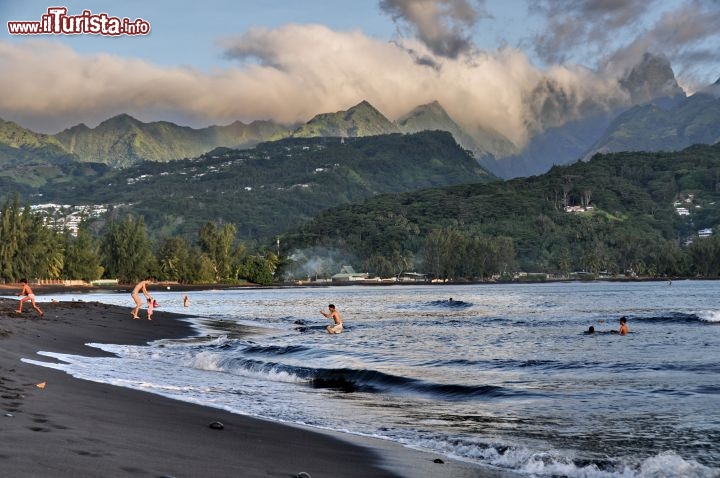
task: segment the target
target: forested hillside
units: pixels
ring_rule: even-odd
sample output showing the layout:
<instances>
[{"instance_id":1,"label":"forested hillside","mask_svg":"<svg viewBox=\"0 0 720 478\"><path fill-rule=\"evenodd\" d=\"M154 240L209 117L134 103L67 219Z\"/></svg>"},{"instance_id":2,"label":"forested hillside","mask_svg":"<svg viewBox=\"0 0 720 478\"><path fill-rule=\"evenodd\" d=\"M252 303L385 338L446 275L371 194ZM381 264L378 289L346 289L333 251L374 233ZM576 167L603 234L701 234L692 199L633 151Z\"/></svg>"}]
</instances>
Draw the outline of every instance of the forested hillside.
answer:
<instances>
[{"instance_id":1,"label":"forested hillside","mask_svg":"<svg viewBox=\"0 0 720 478\"><path fill-rule=\"evenodd\" d=\"M379 193L408 191L422 188L488 181L496 179L476 163L470 154L457 145L447 132L424 132L408 135L397 134L364 138L297 138L265 143L248 150L218 149L200 158L163 163L146 162L126 169L98 169L95 175L60 176L35 190L27 189L23 194L42 193L43 201L65 204L103 204L121 214L128 213L144 217L152 237L180 235L193 239L204 222L233 223L241 240L267 240L330 207L362 201Z\"/></svg>"},{"instance_id":2,"label":"forested hillside","mask_svg":"<svg viewBox=\"0 0 720 478\"><path fill-rule=\"evenodd\" d=\"M57 229L14 199L6 200L0 212L0 277L11 281L23 276L50 278L96 278L100 276L133 280L150 273L163 280L236 282L244 279L262 283L283 279L333 275L345 264L385 278L412 270L451 280L483 280L493 277L513 278L520 271L550 273L562 278L581 271L584 277L672 277L676 276L719 277L720 269L720 146L695 146L676 153L620 153L595 156L591 161L555 168L543 176L376 195L366 202L330 208L277 236L260 229L299 222L296 212L305 209L308 217L323 208L319 199L335 200L345 190L344 200L370 193L369 185L385 191L413 181L433 184L432 166L419 160L418 170L403 168L386 158L389 143L409 161L434 156L432 146L440 148L448 134L426 136L424 144L399 135L387 136L385 147L359 139L352 149L336 140L292 140L260 146L253 156L236 157L237 151L218 151L209 158L188 162L176 172L188 181L160 181L171 174L157 171L127 179L123 199L134 203L116 209L92 227L86 222L75 237ZM108 199L121 191L103 176L93 184L77 181L65 192ZM182 225L202 220L185 235L150 226L148 222L182 217ZM247 183L267 192L248 202L232 194ZM240 223L254 227L253 242L225 217L247 214ZM458 182L473 172L458 156ZM297 181L331 172L309 187ZM332 159L338 148L346 148L344 160ZM203 183L203 178L215 176L226 180ZM269 163L264 167L251 166L254 162ZM248 162L248 169L231 169ZM324 191L325 195L311 194L313 189Z\"/></svg>"},{"instance_id":3,"label":"forested hillside","mask_svg":"<svg viewBox=\"0 0 720 478\"><path fill-rule=\"evenodd\" d=\"M406 193L380 195L360 205L349 205L326 211L302 227L285 234L281 240L300 258L309 256L305 251L328 250L364 269L390 271L415 269L439 276L477 278L514 271L549 272L565 276L574 271L636 275L690 275L717 276L720 272L720 143L713 146L695 146L676 153L620 153L596 156L590 161L554 168L543 176L482 184L471 184ZM709 228L715 233L709 237L698 237L698 231Z\"/></svg>"}]
</instances>

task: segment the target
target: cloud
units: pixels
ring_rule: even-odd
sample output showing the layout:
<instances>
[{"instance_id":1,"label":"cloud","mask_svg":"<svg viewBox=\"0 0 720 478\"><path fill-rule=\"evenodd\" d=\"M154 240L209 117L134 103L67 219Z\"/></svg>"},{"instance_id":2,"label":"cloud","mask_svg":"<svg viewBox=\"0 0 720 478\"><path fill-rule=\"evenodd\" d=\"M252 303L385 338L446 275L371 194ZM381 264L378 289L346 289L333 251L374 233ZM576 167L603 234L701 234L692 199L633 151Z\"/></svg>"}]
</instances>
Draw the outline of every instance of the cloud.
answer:
<instances>
[{"instance_id":1,"label":"cloud","mask_svg":"<svg viewBox=\"0 0 720 478\"><path fill-rule=\"evenodd\" d=\"M578 46L594 50L591 58L597 58L597 54L618 38L617 30L631 29L635 27L637 19L642 17L647 10L653 8L653 4L656 0L540 0L530 4L529 11L543 17L546 24L542 32L535 37L535 53L549 64L564 63L570 60L572 55L578 52Z\"/></svg>"},{"instance_id":2,"label":"cloud","mask_svg":"<svg viewBox=\"0 0 720 478\"><path fill-rule=\"evenodd\" d=\"M661 0L542 0L530 4L529 11L540 16L544 22L543 32L535 36L535 52L546 64L583 63L590 59L596 63L587 66L605 70L606 74L619 76L637 64L646 52L667 56L671 62L681 83L689 84L706 82L708 78L700 78L700 71L716 64L720 58L717 42L720 37L720 3L715 0L690 0L672 3Z\"/></svg>"},{"instance_id":3,"label":"cloud","mask_svg":"<svg viewBox=\"0 0 720 478\"><path fill-rule=\"evenodd\" d=\"M306 121L318 113L344 110L366 99L391 119L396 119L418 105L438 100L453 118L471 134L487 128L499 132L519 146L533 133L576 116L587 102L611 105L623 100L616 81L595 74L587 68L556 66L542 71L531 64L526 54L508 47L492 53L475 51L453 58L439 57L420 40L404 39L388 42L369 37L358 31L338 32L321 25L289 25L274 29L256 28L222 43L231 66L209 73L187 68L169 68L138 60L106 55L82 55L56 42L30 41L19 44L0 42L0 91L0 116L35 130L52 133L83 121L91 126L118 113L128 113L144 121L164 119L196 127L229 123L235 120L270 119L286 123ZM417 58L427 58L442 67L432 69ZM561 104L552 98L562 96ZM555 114L544 117L550 109Z\"/></svg>"},{"instance_id":4,"label":"cloud","mask_svg":"<svg viewBox=\"0 0 720 478\"><path fill-rule=\"evenodd\" d=\"M477 1L475 6L466 0L380 0L380 8L393 17L394 21L400 26L409 25L414 34L436 55L443 57L455 58L460 54L471 50L473 45L470 39L470 32L480 18L488 16L484 8L484 1Z\"/></svg>"},{"instance_id":5,"label":"cloud","mask_svg":"<svg viewBox=\"0 0 720 478\"><path fill-rule=\"evenodd\" d=\"M676 70L679 81L690 91L706 85L708 79L703 77L702 70L708 65L716 66L720 60L720 51L717 46L720 38L720 2L696 0L681 6L674 10L663 13L655 23L623 48L619 49L609 57L609 63L628 68L640 56L645 52L658 52L667 56Z\"/></svg>"}]
</instances>

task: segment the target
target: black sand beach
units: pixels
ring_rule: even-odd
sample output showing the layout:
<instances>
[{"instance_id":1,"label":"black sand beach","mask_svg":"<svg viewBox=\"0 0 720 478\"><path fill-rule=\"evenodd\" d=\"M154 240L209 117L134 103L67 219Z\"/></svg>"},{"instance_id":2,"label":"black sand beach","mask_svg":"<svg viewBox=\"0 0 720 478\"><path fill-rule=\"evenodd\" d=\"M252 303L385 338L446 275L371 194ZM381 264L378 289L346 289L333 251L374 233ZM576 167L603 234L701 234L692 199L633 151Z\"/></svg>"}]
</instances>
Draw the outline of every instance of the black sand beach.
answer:
<instances>
[{"instance_id":1,"label":"black sand beach","mask_svg":"<svg viewBox=\"0 0 720 478\"><path fill-rule=\"evenodd\" d=\"M179 338L193 335L194 331L181 316L158 311L151 322L130 319L130 299L128 309L90 302L40 303L46 315L42 318L26 304L23 315L16 313L17 300L0 299L0 433L3 443L0 449L0 468L2 476L17 477L228 477L292 477L303 471L314 477L398 477L449 476L453 477L506 476L461 462L433 463L435 456L410 450L380 441L322 433L233 414L217 409L176 401L148 393L76 379L62 372L22 362L22 358L48 361L53 360L36 353L44 351L90 356L107 355L103 351L85 346L85 343L143 344L159 338ZM211 422L221 422L225 428L218 430L209 427Z\"/></svg>"}]
</instances>

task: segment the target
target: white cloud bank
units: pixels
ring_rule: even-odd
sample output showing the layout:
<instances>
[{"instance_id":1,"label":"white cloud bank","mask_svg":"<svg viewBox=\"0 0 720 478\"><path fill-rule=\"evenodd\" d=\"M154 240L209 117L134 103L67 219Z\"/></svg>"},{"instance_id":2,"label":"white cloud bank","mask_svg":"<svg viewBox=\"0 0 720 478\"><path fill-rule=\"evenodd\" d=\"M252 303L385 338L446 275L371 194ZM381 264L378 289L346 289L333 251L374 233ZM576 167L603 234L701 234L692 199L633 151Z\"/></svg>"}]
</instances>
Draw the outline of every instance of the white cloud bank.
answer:
<instances>
[{"instance_id":1,"label":"white cloud bank","mask_svg":"<svg viewBox=\"0 0 720 478\"><path fill-rule=\"evenodd\" d=\"M167 119L195 126L228 123L235 120L271 119L282 122L306 121L318 113L345 109L365 99L393 120L419 104L438 100L456 120L470 131L479 127L494 128L518 144L526 140L528 124L537 124L527 98L543 79L551 78L577 102L589 98L614 97L619 94L614 83L596 78L589 70L559 66L543 72L533 67L523 53L508 48L492 54L483 52L461 55L454 59L437 57L418 41L387 42L370 38L359 32L337 32L320 25L291 25L273 30L255 29L227 43L227 56L240 61L237 65L210 74L193 69L160 67L143 61L103 55L80 55L68 47L53 42L35 41L20 44L0 43L0 116L30 128L52 133L83 121L91 126L115 114L128 113L145 121ZM417 61L418 55L433 58L438 67L431 67Z\"/></svg>"}]
</instances>

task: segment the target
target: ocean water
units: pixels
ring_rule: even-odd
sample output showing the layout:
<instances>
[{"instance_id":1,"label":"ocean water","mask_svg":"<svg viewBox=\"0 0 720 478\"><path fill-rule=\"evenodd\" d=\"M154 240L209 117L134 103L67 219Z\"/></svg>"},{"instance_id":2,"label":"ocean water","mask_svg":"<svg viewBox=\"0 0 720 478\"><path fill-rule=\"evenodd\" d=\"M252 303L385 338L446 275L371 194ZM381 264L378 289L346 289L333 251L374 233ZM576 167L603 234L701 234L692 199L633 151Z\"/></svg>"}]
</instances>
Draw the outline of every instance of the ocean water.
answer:
<instances>
[{"instance_id":1,"label":"ocean water","mask_svg":"<svg viewBox=\"0 0 720 478\"><path fill-rule=\"evenodd\" d=\"M166 291L154 293L162 310L191 313L201 336L183 340L162 340L147 346L94 345L119 355L115 358L88 358L43 352L68 363L50 366L38 358L26 361L56 368L81 378L133 388L251 416L386 439L414 448L529 476L598 477L720 477L720 280L630 283L609 282L441 286L361 286L190 292L190 309L182 309L182 292ZM345 333L329 336L323 328L331 322L318 312L334 302L345 319ZM91 294L71 298L131 306L128 294ZM620 316L627 316L630 332L626 337L612 333ZM66 294L42 299L72 300ZM598 331L592 335L583 334L591 324Z\"/></svg>"}]
</instances>

